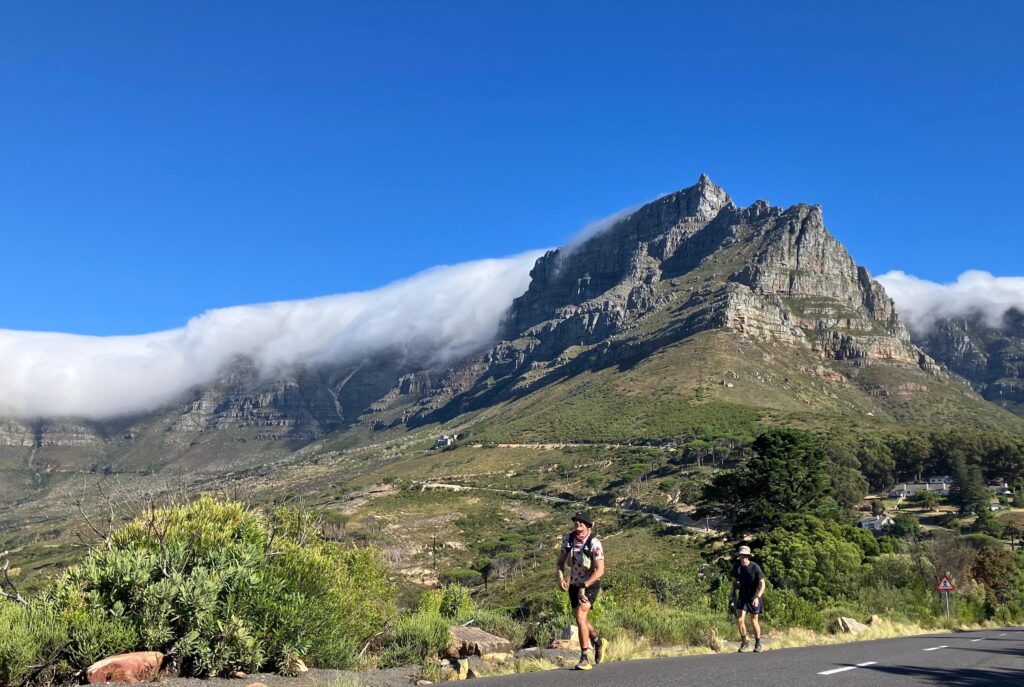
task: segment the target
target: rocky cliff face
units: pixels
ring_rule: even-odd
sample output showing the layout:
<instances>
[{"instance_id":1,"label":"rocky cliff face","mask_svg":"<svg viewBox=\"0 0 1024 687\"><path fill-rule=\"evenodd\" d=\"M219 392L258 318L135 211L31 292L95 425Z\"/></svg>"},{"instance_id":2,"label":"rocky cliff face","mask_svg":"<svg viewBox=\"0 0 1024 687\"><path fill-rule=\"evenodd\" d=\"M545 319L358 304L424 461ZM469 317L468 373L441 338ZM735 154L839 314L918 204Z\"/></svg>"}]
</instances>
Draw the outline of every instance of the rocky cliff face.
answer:
<instances>
[{"instance_id":1,"label":"rocky cliff face","mask_svg":"<svg viewBox=\"0 0 1024 687\"><path fill-rule=\"evenodd\" d=\"M806 349L823 360L844 361L861 366L883 361L938 373L938 366L913 344L886 292L826 229L819 206L799 205L784 210L760 200L747 208L737 208L726 192L703 175L695 185L650 203L580 245L548 252L535 263L528 291L513 302L502 328L503 341L487 352L436 376L421 376L415 389L426 389L424 400L411 414L413 422L434 420L493 402L593 365L604 365L701 332L725 328L761 342L774 342Z\"/></svg>"},{"instance_id":2,"label":"rocky cliff face","mask_svg":"<svg viewBox=\"0 0 1024 687\"><path fill-rule=\"evenodd\" d=\"M784 209L759 200L747 208L737 207L724 190L704 176L693 186L651 202L579 244L549 252L534 264L529 289L512 303L493 347L444 369L428 369L425 362L396 349L344 368L295 369L261 380L251 364L241 359L217 381L161 414L113 423L93 423L74 420L0 421L0 446L16 452L56 447L103 457L131 451L179 455L212 436L231 436L233 442L278 442L289 451L359 421L376 430L441 420L512 398L578 373L633 361L702 332L728 331L767 350L778 345L802 352L801 369L811 370L815 379L841 384L876 363L913 370L919 377L901 380L896 392L875 379L870 394L913 394L926 389L920 376L940 374L937 365L914 345L885 292L825 228L820 207L802 204ZM1019 398L1020 348L975 336L950 323L947 338L928 343L955 370L984 371L986 393Z\"/></svg>"},{"instance_id":3,"label":"rocky cliff face","mask_svg":"<svg viewBox=\"0 0 1024 687\"><path fill-rule=\"evenodd\" d=\"M1004 314L1002 322L995 327L980 314L966 318L937 320L932 328L916 337L918 344L933 357L969 381L987 400L1007 405L1024 415L1024 313L1012 308Z\"/></svg>"}]
</instances>

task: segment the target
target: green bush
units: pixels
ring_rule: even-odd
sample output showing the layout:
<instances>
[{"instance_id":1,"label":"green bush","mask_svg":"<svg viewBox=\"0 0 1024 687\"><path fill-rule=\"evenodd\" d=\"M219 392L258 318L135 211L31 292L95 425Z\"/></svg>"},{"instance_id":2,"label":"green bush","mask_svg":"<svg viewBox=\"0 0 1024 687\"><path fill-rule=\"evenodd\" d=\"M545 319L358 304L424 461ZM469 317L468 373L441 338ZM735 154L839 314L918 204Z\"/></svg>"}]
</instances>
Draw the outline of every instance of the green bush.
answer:
<instances>
[{"instance_id":1,"label":"green bush","mask_svg":"<svg viewBox=\"0 0 1024 687\"><path fill-rule=\"evenodd\" d=\"M479 571L470 569L457 568L446 571L440 575L440 581L445 584L456 584L464 587L477 586L483 584L483 576Z\"/></svg>"},{"instance_id":2,"label":"green bush","mask_svg":"<svg viewBox=\"0 0 1024 687\"><path fill-rule=\"evenodd\" d=\"M48 608L38 603L27 606L0 600L0 685L18 685L33 673L33 666L44 664L65 642L67 630ZM41 676L44 682L48 676Z\"/></svg>"},{"instance_id":3,"label":"green bush","mask_svg":"<svg viewBox=\"0 0 1024 687\"><path fill-rule=\"evenodd\" d=\"M393 612L393 592L378 554L368 549L345 550L322 540L310 516L293 509L280 509L271 518L246 508L243 504L204 497L188 505L156 509L115 532L107 546L93 550L82 563L67 570L51 592L49 601L71 629L70 662L79 669L102 655L131 649L174 650L181 657L183 674L202 676L271 669L291 673L300 659L319 667L342 668L354 666L360 646L378 632Z\"/></svg>"},{"instance_id":4,"label":"green bush","mask_svg":"<svg viewBox=\"0 0 1024 687\"><path fill-rule=\"evenodd\" d=\"M401 618L397 623L388 641L383 648L381 654L381 666L385 668L420 664L430 658L439 657L448 646L450 623L438 613L429 611L418 611Z\"/></svg>"}]
</instances>

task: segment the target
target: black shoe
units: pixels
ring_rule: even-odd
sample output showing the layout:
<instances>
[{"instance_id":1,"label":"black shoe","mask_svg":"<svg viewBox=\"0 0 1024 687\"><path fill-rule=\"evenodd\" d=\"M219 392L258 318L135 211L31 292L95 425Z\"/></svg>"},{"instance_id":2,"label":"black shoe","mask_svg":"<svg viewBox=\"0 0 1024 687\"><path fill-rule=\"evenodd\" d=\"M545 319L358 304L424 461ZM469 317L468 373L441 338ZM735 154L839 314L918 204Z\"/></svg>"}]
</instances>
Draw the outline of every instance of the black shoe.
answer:
<instances>
[{"instance_id":1,"label":"black shoe","mask_svg":"<svg viewBox=\"0 0 1024 687\"><path fill-rule=\"evenodd\" d=\"M607 639L599 638L594 641L594 664L601 664L603 660L603 655L608 643Z\"/></svg>"},{"instance_id":2,"label":"black shoe","mask_svg":"<svg viewBox=\"0 0 1024 687\"><path fill-rule=\"evenodd\" d=\"M753 651L756 653L759 653L763 651L763 650L760 638L756 638L754 647Z\"/></svg>"},{"instance_id":3,"label":"black shoe","mask_svg":"<svg viewBox=\"0 0 1024 687\"><path fill-rule=\"evenodd\" d=\"M738 649L738 652L744 652L749 648L749 644L745 638L742 640Z\"/></svg>"}]
</instances>

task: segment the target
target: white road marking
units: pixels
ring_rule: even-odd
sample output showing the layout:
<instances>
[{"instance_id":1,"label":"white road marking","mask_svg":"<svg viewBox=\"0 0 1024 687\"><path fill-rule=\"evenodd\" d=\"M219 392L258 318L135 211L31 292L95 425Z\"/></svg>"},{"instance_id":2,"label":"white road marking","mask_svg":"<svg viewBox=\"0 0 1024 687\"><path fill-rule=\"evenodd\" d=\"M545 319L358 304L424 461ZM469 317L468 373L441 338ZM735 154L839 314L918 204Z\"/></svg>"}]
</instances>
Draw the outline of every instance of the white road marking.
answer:
<instances>
[{"instance_id":1,"label":"white road marking","mask_svg":"<svg viewBox=\"0 0 1024 687\"><path fill-rule=\"evenodd\" d=\"M933 651L941 649L948 648L948 645L942 645L940 646L923 649L923 651Z\"/></svg>"},{"instance_id":2,"label":"white road marking","mask_svg":"<svg viewBox=\"0 0 1024 687\"><path fill-rule=\"evenodd\" d=\"M969 640L972 642L977 642L982 641L987 638L981 638Z\"/></svg>"},{"instance_id":3,"label":"white road marking","mask_svg":"<svg viewBox=\"0 0 1024 687\"><path fill-rule=\"evenodd\" d=\"M865 667L878 664L876 662L871 662L859 663L854 666L850 666L824 671L817 674L826 676L844 672L853 670L860 667Z\"/></svg>"},{"instance_id":4,"label":"white road marking","mask_svg":"<svg viewBox=\"0 0 1024 687\"><path fill-rule=\"evenodd\" d=\"M1008 633L1002 633L998 636L1004 636Z\"/></svg>"}]
</instances>

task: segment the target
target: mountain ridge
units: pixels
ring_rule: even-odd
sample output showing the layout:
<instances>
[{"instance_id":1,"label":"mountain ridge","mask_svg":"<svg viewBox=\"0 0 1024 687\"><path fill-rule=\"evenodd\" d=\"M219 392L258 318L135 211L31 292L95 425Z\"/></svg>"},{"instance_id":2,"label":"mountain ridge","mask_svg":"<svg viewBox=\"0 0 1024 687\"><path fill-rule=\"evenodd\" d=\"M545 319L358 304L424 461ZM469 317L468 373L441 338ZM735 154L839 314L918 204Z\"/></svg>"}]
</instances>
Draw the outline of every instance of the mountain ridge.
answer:
<instances>
[{"instance_id":1,"label":"mountain ridge","mask_svg":"<svg viewBox=\"0 0 1024 687\"><path fill-rule=\"evenodd\" d=\"M711 401L748 407L781 420L820 422L814 418L843 417L843 422L944 423L952 421L1024 429L1024 423L985 402L960 380L915 344L887 293L826 228L820 205L798 204L784 209L760 200L741 208L704 174L694 185L647 203L576 244L544 253L533 266L529 288L512 302L493 345L453 364L427 368L428 352L418 358L399 346L346 366L297 367L276 379L261 379L250 361L239 360L212 384L162 412L107 422L55 418L31 421L0 419L0 466L17 472L22 480L46 482L45 475L100 469L162 469L172 464L216 473L256 465L342 433L357 442L462 418L459 426L472 426L473 416L486 410L492 427L528 397L543 406L546 392L560 384L576 385L583 374L608 383L606 392L624 404L647 404L634 390L647 388L678 405L679 426L656 424L662 432L684 431L694 405ZM674 363L657 374L676 380L674 387L657 389L641 376L653 355ZM614 373L632 381L632 389L609 380ZM679 354L683 344L700 355ZM746 390L741 399L731 388Z\"/></svg>"}]
</instances>

